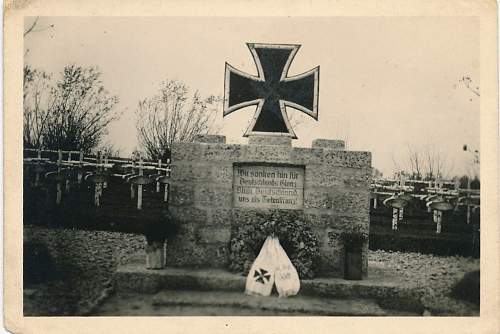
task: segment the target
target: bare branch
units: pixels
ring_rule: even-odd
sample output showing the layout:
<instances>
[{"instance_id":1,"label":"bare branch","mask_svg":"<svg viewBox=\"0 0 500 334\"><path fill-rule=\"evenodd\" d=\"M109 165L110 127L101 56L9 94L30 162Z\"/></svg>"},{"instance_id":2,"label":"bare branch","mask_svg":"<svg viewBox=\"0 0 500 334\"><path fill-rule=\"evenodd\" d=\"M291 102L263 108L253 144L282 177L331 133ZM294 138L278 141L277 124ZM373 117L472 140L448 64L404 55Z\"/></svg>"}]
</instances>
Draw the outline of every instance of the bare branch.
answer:
<instances>
[{"instance_id":1,"label":"bare branch","mask_svg":"<svg viewBox=\"0 0 500 334\"><path fill-rule=\"evenodd\" d=\"M29 28L24 31L23 36L24 37L31 33L44 31L51 28L54 28L54 24L49 25L44 27L41 27L37 29L34 29L37 27L39 19L37 16Z\"/></svg>"},{"instance_id":2,"label":"bare branch","mask_svg":"<svg viewBox=\"0 0 500 334\"><path fill-rule=\"evenodd\" d=\"M453 166L447 158L447 155L438 147L435 144L422 146L418 146L414 144L406 144L406 152L401 155L399 162L395 157L393 153L391 157L395 168L395 172L404 172L409 175L412 179L417 179L434 180L438 178L445 178L450 176Z\"/></svg>"},{"instance_id":3,"label":"bare branch","mask_svg":"<svg viewBox=\"0 0 500 334\"><path fill-rule=\"evenodd\" d=\"M106 132L108 124L118 118L118 114L113 110L118 100L116 96L111 96L104 88L99 78L101 73L95 68L84 68L73 65L65 67L60 80L55 83L51 83L48 75L40 71L25 67L24 72L24 145L31 147L38 147L43 146L47 148L89 151L97 146Z\"/></svg>"},{"instance_id":4,"label":"bare branch","mask_svg":"<svg viewBox=\"0 0 500 334\"><path fill-rule=\"evenodd\" d=\"M459 81L460 82L470 91L474 94L479 97L480 95L479 91L479 86L474 87L473 83L471 78L467 76L463 76Z\"/></svg>"},{"instance_id":5,"label":"bare branch","mask_svg":"<svg viewBox=\"0 0 500 334\"><path fill-rule=\"evenodd\" d=\"M39 19L39 17L36 17L34 21L30 27L24 32L23 37L24 37L33 31L37 24Z\"/></svg>"},{"instance_id":6,"label":"bare branch","mask_svg":"<svg viewBox=\"0 0 500 334\"><path fill-rule=\"evenodd\" d=\"M137 118L136 125L140 149L146 152L151 159L165 159L170 157L170 148L173 142L192 142L198 134L217 133L218 129L216 122L222 99L213 97L203 99L198 92L189 93L189 88L182 82L175 80L166 80L161 84L158 94L140 101L136 112Z\"/></svg>"}]
</instances>

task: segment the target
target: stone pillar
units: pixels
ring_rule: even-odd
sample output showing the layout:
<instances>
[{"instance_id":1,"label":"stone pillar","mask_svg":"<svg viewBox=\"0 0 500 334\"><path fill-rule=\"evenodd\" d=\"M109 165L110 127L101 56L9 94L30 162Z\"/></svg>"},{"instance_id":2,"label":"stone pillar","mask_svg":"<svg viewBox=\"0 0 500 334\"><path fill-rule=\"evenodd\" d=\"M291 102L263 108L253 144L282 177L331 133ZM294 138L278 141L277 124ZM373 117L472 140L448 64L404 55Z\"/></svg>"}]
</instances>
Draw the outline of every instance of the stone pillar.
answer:
<instances>
[{"instance_id":1,"label":"stone pillar","mask_svg":"<svg viewBox=\"0 0 500 334\"><path fill-rule=\"evenodd\" d=\"M226 157L221 159L220 155L228 154L229 157L237 151L237 145L225 145L226 137L217 135L203 135L197 136L194 143L174 143L172 147L172 157L169 198L169 209L174 219L180 222L180 232L167 246L166 257L167 266L206 267L226 268L231 225L230 211L232 196L232 162Z\"/></svg>"},{"instance_id":2,"label":"stone pillar","mask_svg":"<svg viewBox=\"0 0 500 334\"><path fill-rule=\"evenodd\" d=\"M345 150L345 142L341 140L320 139L316 139L312 141L312 148L319 148L333 150Z\"/></svg>"},{"instance_id":3,"label":"stone pillar","mask_svg":"<svg viewBox=\"0 0 500 334\"><path fill-rule=\"evenodd\" d=\"M291 144L292 138L288 136L261 136L251 135L253 136L249 136L249 142L248 140L249 145L261 145L282 146L286 146L291 147L292 145Z\"/></svg>"},{"instance_id":4,"label":"stone pillar","mask_svg":"<svg viewBox=\"0 0 500 334\"><path fill-rule=\"evenodd\" d=\"M201 143L211 143L215 144L219 143L224 144L226 141L226 137L221 135L210 135L206 134L204 135L197 135L195 138L194 142Z\"/></svg>"}]
</instances>

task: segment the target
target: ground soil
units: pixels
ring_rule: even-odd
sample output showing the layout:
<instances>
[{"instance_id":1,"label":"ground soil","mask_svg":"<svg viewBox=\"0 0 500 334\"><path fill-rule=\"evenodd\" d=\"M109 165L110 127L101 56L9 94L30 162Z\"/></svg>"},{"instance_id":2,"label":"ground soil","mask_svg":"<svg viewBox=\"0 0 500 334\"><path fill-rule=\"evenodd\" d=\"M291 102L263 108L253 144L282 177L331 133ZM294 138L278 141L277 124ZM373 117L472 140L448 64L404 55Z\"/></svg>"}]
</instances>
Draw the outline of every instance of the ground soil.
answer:
<instances>
[{"instance_id":1,"label":"ground soil","mask_svg":"<svg viewBox=\"0 0 500 334\"><path fill-rule=\"evenodd\" d=\"M439 256L415 253L389 252L383 251L369 251L369 265L381 268L388 268L397 273L408 282L408 286L423 292L422 302L428 315L479 315L479 309L477 305L455 299L450 296L451 287L462 278L465 273L479 269L479 259L468 258L457 256ZM105 300L111 290L111 277L119 261L107 262L97 261L99 254L92 254L96 261L85 261L81 263L75 263L58 269L63 273L62 278L54 281L24 286L24 314L28 316L43 315L49 316L60 315L84 315L95 310L95 304ZM105 233L105 239L113 243L107 246L114 255L107 257L112 259L121 254L119 250L121 237L117 239L113 232L88 232L84 233ZM179 314L186 312L196 312L196 306L179 305L172 308L172 313ZM222 314L233 311L235 315L244 312L236 308L228 308L224 305L213 310ZM93 245L88 244L90 253ZM276 310L276 315L280 314L281 310ZM77 235L84 235L80 230ZM44 233L41 229L36 233Z\"/></svg>"}]
</instances>

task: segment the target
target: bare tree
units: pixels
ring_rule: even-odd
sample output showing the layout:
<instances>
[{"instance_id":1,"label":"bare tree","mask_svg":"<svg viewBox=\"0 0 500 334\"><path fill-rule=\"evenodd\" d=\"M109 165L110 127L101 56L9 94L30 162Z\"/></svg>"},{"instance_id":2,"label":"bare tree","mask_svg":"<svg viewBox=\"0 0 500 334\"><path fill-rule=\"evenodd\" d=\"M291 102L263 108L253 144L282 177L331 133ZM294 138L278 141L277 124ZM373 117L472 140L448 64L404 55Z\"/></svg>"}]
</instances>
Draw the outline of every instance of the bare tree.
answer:
<instances>
[{"instance_id":1,"label":"bare tree","mask_svg":"<svg viewBox=\"0 0 500 334\"><path fill-rule=\"evenodd\" d=\"M25 67L24 84L24 145L28 147L43 147L51 149L76 150L82 150L88 152L99 145L101 140L106 133L108 124L118 118L118 114L113 110L119 99L115 96L111 96L105 89L100 79L101 74L95 67L84 68L74 65L64 67L61 78L58 82L52 84L49 76L42 72Z\"/></svg>"},{"instance_id":2,"label":"bare tree","mask_svg":"<svg viewBox=\"0 0 500 334\"><path fill-rule=\"evenodd\" d=\"M453 169L453 165L449 163L448 159L448 155L441 150L435 146L428 146L424 152L426 164L425 162L426 179L432 180L438 178L445 178L450 177L451 173Z\"/></svg>"},{"instance_id":3,"label":"bare tree","mask_svg":"<svg viewBox=\"0 0 500 334\"><path fill-rule=\"evenodd\" d=\"M394 173L397 173L403 169L403 168L400 162L401 159L398 159L393 151L391 154L391 159L393 163L394 169Z\"/></svg>"},{"instance_id":4,"label":"bare tree","mask_svg":"<svg viewBox=\"0 0 500 334\"><path fill-rule=\"evenodd\" d=\"M423 159L423 155L420 149L413 145L407 144L406 146L406 150L401 156L397 157L393 152L391 156L392 161L394 166L394 172L399 175L399 174L403 173L413 179L417 179L418 180L422 178L422 170L424 162Z\"/></svg>"},{"instance_id":5,"label":"bare tree","mask_svg":"<svg viewBox=\"0 0 500 334\"><path fill-rule=\"evenodd\" d=\"M419 180L423 177L421 171L423 163L421 154L418 149L408 144L407 146L408 152L408 159L410 167L410 171L409 169L410 174L414 179Z\"/></svg>"},{"instance_id":6,"label":"bare tree","mask_svg":"<svg viewBox=\"0 0 500 334\"><path fill-rule=\"evenodd\" d=\"M406 153L401 156L400 159L396 159L394 155L392 157L396 172L404 172L409 175L412 179L417 179L434 180L437 178L446 178L450 176L453 169L453 167L447 156L440 148L435 145L430 145L420 146L407 144L407 148Z\"/></svg>"},{"instance_id":7,"label":"bare tree","mask_svg":"<svg viewBox=\"0 0 500 334\"><path fill-rule=\"evenodd\" d=\"M165 159L170 157L170 149L173 142L192 142L198 134L215 134L220 131L220 127L217 123L217 114L220 110L222 98L211 96L203 99L197 91L191 94L186 84L177 80L167 80L162 82L158 93L152 97L140 101L137 110L137 121L136 126L138 133L139 148L151 159Z\"/></svg>"},{"instance_id":8,"label":"bare tree","mask_svg":"<svg viewBox=\"0 0 500 334\"><path fill-rule=\"evenodd\" d=\"M121 153L121 152L120 148L118 148L113 144L110 142L104 142L94 149L94 152L100 152L103 156L112 157L120 157Z\"/></svg>"},{"instance_id":9,"label":"bare tree","mask_svg":"<svg viewBox=\"0 0 500 334\"><path fill-rule=\"evenodd\" d=\"M372 178L375 179L379 179L383 177L383 173L381 171L374 167L372 167Z\"/></svg>"},{"instance_id":10,"label":"bare tree","mask_svg":"<svg viewBox=\"0 0 500 334\"><path fill-rule=\"evenodd\" d=\"M43 137L47 129L49 114L55 102L54 96L51 94L50 77L47 73L25 66L23 79L23 142L26 147L41 147L43 143Z\"/></svg>"},{"instance_id":11,"label":"bare tree","mask_svg":"<svg viewBox=\"0 0 500 334\"><path fill-rule=\"evenodd\" d=\"M480 175L480 154L479 150L470 148L466 143L463 147L463 151L468 154L470 154L470 158L468 160L466 167L466 174L470 179L475 178L479 179Z\"/></svg>"}]
</instances>

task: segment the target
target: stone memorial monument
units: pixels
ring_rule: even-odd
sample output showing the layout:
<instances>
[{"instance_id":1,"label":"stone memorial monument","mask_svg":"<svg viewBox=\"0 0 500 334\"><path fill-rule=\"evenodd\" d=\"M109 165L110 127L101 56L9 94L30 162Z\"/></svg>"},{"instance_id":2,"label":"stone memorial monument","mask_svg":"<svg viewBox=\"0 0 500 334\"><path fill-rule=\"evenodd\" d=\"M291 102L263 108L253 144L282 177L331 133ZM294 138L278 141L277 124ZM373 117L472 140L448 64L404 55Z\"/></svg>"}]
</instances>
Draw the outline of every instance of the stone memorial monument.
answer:
<instances>
[{"instance_id":1,"label":"stone memorial monument","mask_svg":"<svg viewBox=\"0 0 500 334\"><path fill-rule=\"evenodd\" d=\"M292 147L291 142L296 136L288 121L286 107L294 108L318 120L319 67L300 75L288 76L288 69L300 45L248 44L258 70L258 76L249 75L226 64L225 79L224 116L246 106L257 105L256 113L244 136L248 137L248 145L227 144L224 136L214 135L199 136L195 143L175 143L172 147L172 168L170 184L171 189L169 206L171 213L180 223L180 235L167 246L167 265L174 266L227 268L230 250L229 245L232 232L240 224L246 224L253 215L272 210L295 211L311 228L319 242L320 257L318 274L324 276L343 276L343 245L339 234L356 227L368 232L369 218L369 186L371 178L371 154L367 152L346 151L343 141L320 139L314 140L311 148ZM363 248L363 274L367 274L367 257L368 243Z\"/></svg>"}]
</instances>

